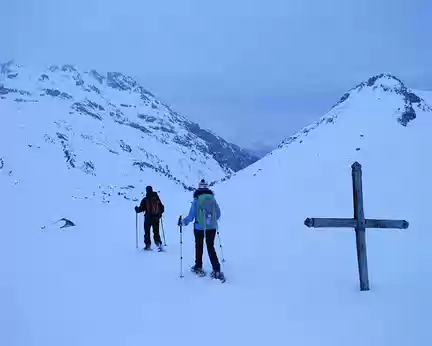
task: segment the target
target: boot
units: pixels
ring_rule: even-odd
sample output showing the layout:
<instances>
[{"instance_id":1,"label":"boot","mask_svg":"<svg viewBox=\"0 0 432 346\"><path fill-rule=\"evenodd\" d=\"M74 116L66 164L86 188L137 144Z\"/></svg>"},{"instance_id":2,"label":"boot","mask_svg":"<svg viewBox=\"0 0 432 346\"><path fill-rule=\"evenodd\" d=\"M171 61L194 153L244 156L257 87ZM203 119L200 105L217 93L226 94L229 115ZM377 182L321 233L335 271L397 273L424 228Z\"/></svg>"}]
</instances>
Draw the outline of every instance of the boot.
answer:
<instances>
[{"instance_id":1,"label":"boot","mask_svg":"<svg viewBox=\"0 0 432 346\"><path fill-rule=\"evenodd\" d=\"M224 272L218 271L212 271L211 276L213 279L217 279L223 282L225 282L225 277L223 273Z\"/></svg>"},{"instance_id":2,"label":"boot","mask_svg":"<svg viewBox=\"0 0 432 346\"><path fill-rule=\"evenodd\" d=\"M200 276L205 276L206 274L204 270L201 268L195 266L197 265L195 265L191 267L191 271L197 275Z\"/></svg>"}]
</instances>

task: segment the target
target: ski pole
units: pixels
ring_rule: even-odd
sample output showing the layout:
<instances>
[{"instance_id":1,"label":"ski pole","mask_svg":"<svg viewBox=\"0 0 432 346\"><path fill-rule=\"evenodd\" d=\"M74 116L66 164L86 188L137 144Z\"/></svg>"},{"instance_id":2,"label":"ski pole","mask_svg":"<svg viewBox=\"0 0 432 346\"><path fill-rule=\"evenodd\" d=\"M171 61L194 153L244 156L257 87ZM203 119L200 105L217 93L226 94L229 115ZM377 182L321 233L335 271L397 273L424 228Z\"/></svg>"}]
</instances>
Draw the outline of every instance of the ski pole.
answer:
<instances>
[{"instance_id":1,"label":"ski pole","mask_svg":"<svg viewBox=\"0 0 432 346\"><path fill-rule=\"evenodd\" d=\"M182 262L183 264L182 246L182 217L180 216L178 221L178 225L180 228L180 278L183 278L183 267Z\"/></svg>"},{"instance_id":2,"label":"ski pole","mask_svg":"<svg viewBox=\"0 0 432 346\"><path fill-rule=\"evenodd\" d=\"M138 250L138 215L136 212L136 247Z\"/></svg>"},{"instance_id":3,"label":"ski pole","mask_svg":"<svg viewBox=\"0 0 432 346\"><path fill-rule=\"evenodd\" d=\"M164 241L164 246L167 246L166 242L164 228L163 223L163 219L161 216L161 221L162 233Z\"/></svg>"},{"instance_id":4,"label":"ski pole","mask_svg":"<svg viewBox=\"0 0 432 346\"><path fill-rule=\"evenodd\" d=\"M219 238L219 243L221 251L222 262L226 262L225 261L223 253L223 250L222 243L221 243L219 230L217 230L218 240Z\"/></svg>"}]
</instances>

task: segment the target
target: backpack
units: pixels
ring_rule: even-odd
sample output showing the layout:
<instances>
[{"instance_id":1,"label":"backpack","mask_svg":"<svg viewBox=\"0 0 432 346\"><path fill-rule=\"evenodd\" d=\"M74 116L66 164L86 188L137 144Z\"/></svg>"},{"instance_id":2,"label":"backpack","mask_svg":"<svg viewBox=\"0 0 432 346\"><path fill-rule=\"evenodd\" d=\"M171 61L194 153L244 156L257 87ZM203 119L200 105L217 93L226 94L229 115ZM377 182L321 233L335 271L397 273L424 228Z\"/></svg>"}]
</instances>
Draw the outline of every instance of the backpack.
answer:
<instances>
[{"instance_id":1,"label":"backpack","mask_svg":"<svg viewBox=\"0 0 432 346\"><path fill-rule=\"evenodd\" d=\"M215 199L213 195L209 194L203 194L198 197L197 210L196 221L205 229L217 229L217 204Z\"/></svg>"},{"instance_id":2,"label":"backpack","mask_svg":"<svg viewBox=\"0 0 432 346\"><path fill-rule=\"evenodd\" d=\"M147 213L153 216L157 216L161 215L161 203L159 198L157 195L153 195L146 198L147 205L147 208L146 213Z\"/></svg>"}]
</instances>

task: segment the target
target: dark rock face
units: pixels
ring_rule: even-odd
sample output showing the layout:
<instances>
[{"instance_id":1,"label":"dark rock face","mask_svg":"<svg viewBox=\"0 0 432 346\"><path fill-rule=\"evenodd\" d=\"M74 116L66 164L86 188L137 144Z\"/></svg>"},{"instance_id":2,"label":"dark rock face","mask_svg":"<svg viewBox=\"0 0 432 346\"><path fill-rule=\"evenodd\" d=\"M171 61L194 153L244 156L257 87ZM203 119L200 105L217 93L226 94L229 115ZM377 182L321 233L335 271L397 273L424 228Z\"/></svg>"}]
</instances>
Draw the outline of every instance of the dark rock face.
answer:
<instances>
[{"instance_id":1,"label":"dark rock face","mask_svg":"<svg viewBox=\"0 0 432 346\"><path fill-rule=\"evenodd\" d=\"M57 133L57 137L61 140L60 141L64 154L68 168L75 168L76 156L69 148L68 138L65 134L59 133Z\"/></svg>"},{"instance_id":2,"label":"dark rock face","mask_svg":"<svg viewBox=\"0 0 432 346\"><path fill-rule=\"evenodd\" d=\"M421 98L415 94L411 92L407 92L405 95L405 97L408 102L415 103L419 103L421 102Z\"/></svg>"},{"instance_id":3,"label":"dark rock face","mask_svg":"<svg viewBox=\"0 0 432 346\"><path fill-rule=\"evenodd\" d=\"M246 151L235 145L230 143L206 130L200 128L198 124L190 122L186 124L188 130L206 142L207 146L207 153L213 157L224 169L231 169L236 172L250 165L258 160L258 158L250 154Z\"/></svg>"},{"instance_id":4,"label":"dark rock face","mask_svg":"<svg viewBox=\"0 0 432 346\"><path fill-rule=\"evenodd\" d=\"M123 150L129 153L133 152L132 151L131 147L122 140L120 140L120 145Z\"/></svg>"},{"instance_id":5,"label":"dark rock face","mask_svg":"<svg viewBox=\"0 0 432 346\"><path fill-rule=\"evenodd\" d=\"M102 117L98 114L89 110L89 108L92 109L86 102L77 102L79 103L75 103L70 107L73 109L82 114L91 116L93 118L101 121L102 119Z\"/></svg>"},{"instance_id":6,"label":"dark rock face","mask_svg":"<svg viewBox=\"0 0 432 346\"><path fill-rule=\"evenodd\" d=\"M72 99L72 96L64 92L62 92L56 89L45 89L46 94L53 97L59 97L63 99Z\"/></svg>"},{"instance_id":7,"label":"dark rock face","mask_svg":"<svg viewBox=\"0 0 432 346\"><path fill-rule=\"evenodd\" d=\"M105 77L101 75L95 70L91 70L90 73L90 75L94 78L101 84L102 84L105 79Z\"/></svg>"},{"instance_id":8,"label":"dark rock face","mask_svg":"<svg viewBox=\"0 0 432 346\"><path fill-rule=\"evenodd\" d=\"M83 166L81 168L86 174L95 175L95 168L94 164L90 161L84 161Z\"/></svg>"},{"instance_id":9,"label":"dark rock face","mask_svg":"<svg viewBox=\"0 0 432 346\"><path fill-rule=\"evenodd\" d=\"M416 114L414 109L413 109L412 105L406 104L405 107L405 109L402 114L398 119L399 123L404 126L407 126L408 123L416 118Z\"/></svg>"},{"instance_id":10,"label":"dark rock face","mask_svg":"<svg viewBox=\"0 0 432 346\"><path fill-rule=\"evenodd\" d=\"M100 111L105 111L105 108L97 103L89 100L85 100L85 101L72 104L71 108L82 114L88 115L96 119L101 121L102 120L102 116L97 112Z\"/></svg>"},{"instance_id":11,"label":"dark rock face","mask_svg":"<svg viewBox=\"0 0 432 346\"><path fill-rule=\"evenodd\" d=\"M146 120L144 121L152 123L156 121L156 118L154 116L150 116L143 114L138 114L138 117L141 119Z\"/></svg>"},{"instance_id":12,"label":"dark rock face","mask_svg":"<svg viewBox=\"0 0 432 346\"><path fill-rule=\"evenodd\" d=\"M107 77L107 83L109 87L123 91L128 91L133 90L136 86L137 88L137 82L133 79L130 77L126 76L121 73L115 72L108 72Z\"/></svg>"},{"instance_id":13,"label":"dark rock face","mask_svg":"<svg viewBox=\"0 0 432 346\"><path fill-rule=\"evenodd\" d=\"M0 86L0 95L5 95L9 93L11 89L5 88L1 83Z\"/></svg>"},{"instance_id":14,"label":"dark rock face","mask_svg":"<svg viewBox=\"0 0 432 346\"><path fill-rule=\"evenodd\" d=\"M155 98L155 95L153 94L149 91L140 86L139 86L137 91L141 94L142 98L144 95L146 100L147 98L147 96L149 96L153 98Z\"/></svg>"},{"instance_id":15,"label":"dark rock face","mask_svg":"<svg viewBox=\"0 0 432 346\"><path fill-rule=\"evenodd\" d=\"M378 76L374 76L368 79L368 81L366 83L367 86L373 86L378 79L384 76L385 75L376 75Z\"/></svg>"},{"instance_id":16,"label":"dark rock face","mask_svg":"<svg viewBox=\"0 0 432 346\"><path fill-rule=\"evenodd\" d=\"M127 125L131 127L139 130L144 133L149 134L147 133L151 133L152 132L145 127L137 123L132 122L128 122Z\"/></svg>"},{"instance_id":17,"label":"dark rock face","mask_svg":"<svg viewBox=\"0 0 432 346\"><path fill-rule=\"evenodd\" d=\"M87 102L89 106L90 107L95 110L99 110L104 111L105 109L104 107L100 105L95 102L91 101L88 100Z\"/></svg>"},{"instance_id":18,"label":"dark rock face","mask_svg":"<svg viewBox=\"0 0 432 346\"><path fill-rule=\"evenodd\" d=\"M72 65L71 65L65 64L67 65L63 65L61 69L64 72L77 72L76 68Z\"/></svg>"},{"instance_id":19,"label":"dark rock face","mask_svg":"<svg viewBox=\"0 0 432 346\"><path fill-rule=\"evenodd\" d=\"M61 140L68 141L68 139L66 135L62 134L57 132L57 137Z\"/></svg>"},{"instance_id":20,"label":"dark rock face","mask_svg":"<svg viewBox=\"0 0 432 346\"><path fill-rule=\"evenodd\" d=\"M13 101L17 102L32 103L36 103L40 101L36 100L30 100L21 98L17 98Z\"/></svg>"},{"instance_id":21,"label":"dark rock face","mask_svg":"<svg viewBox=\"0 0 432 346\"><path fill-rule=\"evenodd\" d=\"M343 102L349 98L350 94L349 93L345 93L342 97L340 101L341 102Z\"/></svg>"},{"instance_id":22,"label":"dark rock face","mask_svg":"<svg viewBox=\"0 0 432 346\"><path fill-rule=\"evenodd\" d=\"M98 94L100 94L100 92L99 88L95 87L97 86L91 85L90 84L89 89L97 93Z\"/></svg>"},{"instance_id":23,"label":"dark rock face","mask_svg":"<svg viewBox=\"0 0 432 346\"><path fill-rule=\"evenodd\" d=\"M27 91L15 89L9 88L5 88L4 85L0 84L0 95L5 95L11 93L18 93L23 96L31 96L31 93Z\"/></svg>"},{"instance_id":24,"label":"dark rock face","mask_svg":"<svg viewBox=\"0 0 432 346\"><path fill-rule=\"evenodd\" d=\"M157 131L161 131L172 134L175 134L175 132L171 127L159 126L161 127L157 126L151 126L151 128Z\"/></svg>"}]
</instances>

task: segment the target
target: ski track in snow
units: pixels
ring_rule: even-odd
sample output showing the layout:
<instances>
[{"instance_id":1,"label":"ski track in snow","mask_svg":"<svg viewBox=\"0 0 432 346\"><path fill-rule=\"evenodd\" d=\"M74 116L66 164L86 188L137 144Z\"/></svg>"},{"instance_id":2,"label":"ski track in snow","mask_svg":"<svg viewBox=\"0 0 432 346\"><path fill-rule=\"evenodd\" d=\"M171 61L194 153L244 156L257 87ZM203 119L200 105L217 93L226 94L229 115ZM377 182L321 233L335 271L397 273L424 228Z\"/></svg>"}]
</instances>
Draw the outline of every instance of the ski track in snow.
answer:
<instances>
[{"instance_id":1,"label":"ski track in snow","mask_svg":"<svg viewBox=\"0 0 432 346\"><path fill-rule=\"evenodd\" d=\"M96 200L71 199L78 185L85 192L93 186L93 180L59 165L47 172L50 157L38 157L31 162L18 161L22 148L17 148L17 157L7 157L0 173L2 223L0 247L0 345L42 345L47 346L108 345L258 345L383 346L429 345L432 341L431 322L432 301L431 236L427 219L432 191L430 182L431 113L418 111L418 117L405 128L398 124L393 109L399 107L400 100L395 96L365 90L342 105L337 120L310 132L307 136L277 150L214 189L222 211L220 233L226 262L221 265L228 280L223 284L209 278L198 278L188 271L194 260L193 232L190 225L183 232L184 278L180 279L180 235L176 223L179 214L187 215L192 193L186 193L176 184L152 172L143 172L130 178L145 181L136 187L144 191L146 182L153 181L166 207L164 222L167 244L166 253L144 252L135 249L135 203L118 198L108 205ZM352 194L350 166L357 159L363 166L363 186L366 217L405 219L411 223L408 230L367 230L367 241L371 292L359 292L354 231L349 229L308 229L303 224L305 217L352 217ZM70 218L77 226L61 230L56 224L39 229L63 217ZM140 216L140 246L143 246L142 216ZM17 176L11 177L6 173L11 164ZM204 267L209 270L209 260L204 252Z\"/></svg>"}]
</instances>

